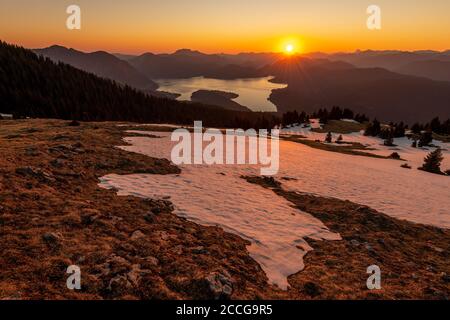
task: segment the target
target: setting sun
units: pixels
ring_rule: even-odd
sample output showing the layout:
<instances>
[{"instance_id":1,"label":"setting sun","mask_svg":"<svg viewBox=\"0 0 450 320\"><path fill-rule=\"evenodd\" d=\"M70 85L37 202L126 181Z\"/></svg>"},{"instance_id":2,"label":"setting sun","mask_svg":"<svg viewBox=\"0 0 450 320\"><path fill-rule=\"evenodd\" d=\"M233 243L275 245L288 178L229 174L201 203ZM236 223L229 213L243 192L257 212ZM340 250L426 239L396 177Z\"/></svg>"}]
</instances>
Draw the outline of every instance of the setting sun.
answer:
<instances>
[{"instance_id":1,"label":"setting sun","mask_svg":"<svg viewBox=\"0 0 450 320\"><path fill-rule=\"evenodd\" d=\"M281 38L278 42L277 47L277 51L286 55L292 55L297 54L303 51L303 46L298 36L287 36L283 38Z\"/></svg>"},{"instance_id":2,"label":"setting sun","mask_svg":"<svg viewBox=\"0 0 450 320\"><path fill-rule=\"evenodd\" d=\"M290 44L286 45L285 49L285 53L288 54L292 54L294 53L294 49L295 49L293 44Z\"/></svg>"}]
</instances>

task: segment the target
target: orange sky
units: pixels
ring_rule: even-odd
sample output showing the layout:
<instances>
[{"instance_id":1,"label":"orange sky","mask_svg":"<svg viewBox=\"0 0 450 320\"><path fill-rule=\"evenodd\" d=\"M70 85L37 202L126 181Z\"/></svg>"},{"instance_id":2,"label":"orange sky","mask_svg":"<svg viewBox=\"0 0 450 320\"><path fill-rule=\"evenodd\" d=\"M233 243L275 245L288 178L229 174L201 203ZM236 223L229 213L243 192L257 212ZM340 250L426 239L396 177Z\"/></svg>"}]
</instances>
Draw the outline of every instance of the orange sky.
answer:
<instances>
[{"instance_id":1,"label":"orange sky","mask_svg":"<svg viewBox=\"0 0 450 320\"><path fill-rule=\"evenodd\" d=\"M445 50L450 49L450 0L371 0L320 0L314 1L292 0L136 0L121 1L89 0L0 0L0 39L25 46L35 48L58 44L87 51L102 50L127 53L160 52L171 52L181 48L190 48L212 53L221 52L233 53L247 51L259 52L280 51L286 42L296 43L296 48L302 52L321 51L353 51L357 49L389 49L412 50L424 49ZM78 31L66 30L66 7L71 4L80 5L82 12L82 29ZM366 26L367 15L366 10L369 4L378 4L382 11L382 31L369 31Z\"/></svg>"}]
</instances>

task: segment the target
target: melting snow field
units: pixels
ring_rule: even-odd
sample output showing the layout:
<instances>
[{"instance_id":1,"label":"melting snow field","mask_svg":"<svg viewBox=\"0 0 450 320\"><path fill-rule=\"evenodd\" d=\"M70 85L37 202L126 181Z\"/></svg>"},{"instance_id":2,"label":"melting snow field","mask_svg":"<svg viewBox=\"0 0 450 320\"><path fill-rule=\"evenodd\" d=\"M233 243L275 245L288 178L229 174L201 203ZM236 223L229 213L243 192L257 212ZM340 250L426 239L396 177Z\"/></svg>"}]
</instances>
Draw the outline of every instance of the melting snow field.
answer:
<instances>
[{"instance_id":1,"label":"melting snow field","mask_svg":"<svg viewBox=\"0 0 450 320\"><path fill-rule=\"evenodd\" d=\"M203 225L216 225L251 242L248 248L251 255L261 266L271 282L284 289L288 286L287 277L304 268L302 258L311 248L303 238L340 240L339 234L330 232L319 220L306 213L292 207L290 203L270 190L246 182L240 175L259 175L259 167L248 165L208 165L183 166L181 175L118 175L112 174L101 178L101 186L105 188L117 188L120 195L131 195L142 197L161 198L169 195L175 207L176 214ZM450 178L420 171L400 168L401 161L354 156L318 150L294 142L280 141L280 169L277 177L290 177L296 180L283 181L283 186L291 190L344 199L369 206L394 217L415 222L450 228ZM170 133L154 132L141 132L144 136L124 138L130 145L119 148L153 157L170 159L170 154L175 142L170 142ZM400 155L414 166L419 166L428 151L408 147L406 141L399 143L396 138ZM376 145L378 150L373 152L387 155L394 152L380 144L381 140L356 134L344 135L344 140ZM313 133L306 129L294 128L285 134L301 134L313 139L323 139L324 134ZM450 154L445 150L444 168L450 168ZM148 138L144 134L154 134L162 138Z\"/></svg>"},{"instance_id":2,"label":"melting snow field","mask_svg":"<svg viewBox=\"0 0 450 320\"><path fill-rule=\"evenodd\" d=\"M388 156L394 152L398 152L410 165L416 168L421 166L426 155L436 149L427 147L423 148L415 148L411 147L413 141L406 137L393 139L395 146L389 147L383 145L383 140L375 137L365 136L362 131L348 134L342 134L343 140L345 142L353 142L360 143L367 147L376 150L364 151L371 153L384 156ZM294 127L281 130L281 135L299 135L308 138L308 140L317 140L324 141L327 133L318 133L310 130L310 128L305 128L301 126ZM443 151L444 157L442 168L445 169L450 169L450 144L434 140L431 144L441 147ZM340 134L332 134L333 138L335 142ZM319 128L320 126L313 123L311 128ZM337 146L343 146L343 144L332 143Z\"/></svg>"},{"instance_id":3,"label":"melting snow field","mask_svg":"<svg viewBox=\"0 0 450 320\"><path fill-rule=\"evenodd\" d=\"M407 137L394 139L395 147L385 147L381 139L364 136L362 132L348 134L342 134L344 141L351 142L358 142L374 150L365 152L387 156L396 151L413 168L410 170L399 167L405 162L396 160L378 159L361 156L354 156L314 149L301 145L281 142L284 150L280 151L281 175L288 175L300 179L297 181L289 181L284 183L285 187L304 192L344 199L369 206L377 210L397 218L446 228L450 228L450 177L432 174L418 170L427 154L436 149L432 148L411 148L411 142ZM324 141L326 134L313 132L309 128L295 127L282 130L282 134L291 135L300 135L312 140ZM442 148L444 157L442 169L450 169L450 144L433 140L433 144ZM340 135L333 134L333 142Z\"/></svg>"},{"instance_id":4,"label":"melting snow field","mask_svg":"<svg viewBox=\"0 0 450 320\"><path fill-rule=\"evenodd\" d=\"M224 165L216 166L197 165L193 166L181 166L182 171L181 175L150 175L140 174L123 176L114 174L103 177L100 186L107 188L117 188L120 195L131 195L140 197L161 198L168 195L175 206L176 214L203 225L218 226L251 242L248 248L250 254L261 266L271 282L286 290L288 285L286 277L303 269L303 255L312 249L303 238L308 237L318 240L340 240L339 234L332 233L317 219L306 213L293 208L289 202L271 191L245 181L240 175L247 174L255 175L260 173L256 166L230 166ZM133 152L145 154L153 157L170 159L171 148L175 144L170 141L170 133L155 133L163 138L130 137L124 140L133 145L120 148Z\"/></svg>"}]
</instances>

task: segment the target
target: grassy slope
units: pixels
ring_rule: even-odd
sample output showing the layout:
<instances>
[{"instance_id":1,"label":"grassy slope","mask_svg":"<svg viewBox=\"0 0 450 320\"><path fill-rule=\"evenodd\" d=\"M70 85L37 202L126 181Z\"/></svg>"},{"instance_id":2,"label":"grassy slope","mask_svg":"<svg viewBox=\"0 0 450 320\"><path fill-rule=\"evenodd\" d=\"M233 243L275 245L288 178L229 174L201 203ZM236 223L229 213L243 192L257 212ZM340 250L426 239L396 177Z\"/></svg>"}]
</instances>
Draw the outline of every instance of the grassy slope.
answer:
<instances>
[{"instance_id":1,"label":"grassy slope","mask_svg":"<svg viewBox=\"0 0 450 320\"><path fill-rule=\"evenodd\" d=\"M391 159L388 157L379 155L368 152L364 152L364 150L368 151L373 149L368 148L360 143L352 143L339 146L328 144L322 142L310 140L302 138L295 136L287 136L282 139L306 145L310 147L326 151L335 152L350 155L363 156L382 159Z\"/></svg>"},{"instance_id":2,"label":"grassy slope","mask_svg":"<svg viewBox=\"0 0 450 320\"><path fill-rule=\"evenodd\" d=\"M295 204L298 208L320 218L332 231L341 233L344 241L322 241L306 240L315 248L305 258L306 269L288 278L292 289L281 291L267 284L267 279L260 267L249 255L246 246L248 242L219 228L201 226L172 214L173 206L169 201L148 200L131 197L117 196L114 190L105 190L98 187L98 178L109 173L125 174L138 173L175 174L180 171L165 160L159 160L113 148L121 142L126 127L117 127L117 123L84 123L79 127L69 127L66 122L54 120L0 121L0 124L0 208L0 217L2 252L0 256L0 298L41 299L176 299L215 298L206 284L206 277L212 274L229 272L233 284L233 299L279 299L418 298L433 299L449 297L449 266L450 238L449 231L393 219L364 206L341 200L317 197L284 191L280 185L275 184L274 191ZM368 276L365 269L372 264L378 264L382 269L382 291L368 291L364 284ZM72 291L65 287L67 265L76 264L82 268L82 291Z\"/></svg>"},{"instance_id":3,"label":"grassy slope","mask_svg":"<svg viewBox=\"0 0 450 320\"><path fill-rule=\"evenodd\" d=\"M305 270L288 278L293 291L306 292L318 299L448 299L450 295L450 266L448 262L450 255L450 231L396 219L367 207L339 199L319 197L285 190L280 183L270 178L252 177L242 177L249 182L271 189L278 195L293 203L297 208L308 213L322 221L333 232L338 232L344 240L340 241L319 241L307 239L308 243L315 249L305 256ZM366 281L369 276L366 271L370 265L380 266L382 277L381 290L367 290Z\"/></svg>"},{"instance_id":4,"label":"grassy slope","mask_svg":"<svg viewBox=\"0 0 450 320\"><path fill-rule=\"evenodd\" d=\"M321 129L313 129L312 131L320 133L326 133L331 132L335 133L346 134L354 132L358 132L365 129L367 124L355 123L346 121L336 120L331 120Z\"/></svg>"}]
</instances>

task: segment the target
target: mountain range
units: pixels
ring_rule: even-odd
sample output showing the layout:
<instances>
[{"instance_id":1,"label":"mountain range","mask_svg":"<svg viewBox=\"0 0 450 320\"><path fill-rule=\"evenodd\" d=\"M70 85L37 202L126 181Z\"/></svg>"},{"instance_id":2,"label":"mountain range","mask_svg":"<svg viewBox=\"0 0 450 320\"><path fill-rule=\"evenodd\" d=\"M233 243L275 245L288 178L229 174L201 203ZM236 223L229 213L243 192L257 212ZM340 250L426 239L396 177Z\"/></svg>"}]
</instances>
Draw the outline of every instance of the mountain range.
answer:
<instances>
[{"instance_id":1,"label":"mountain range","mask_svg":"<svg viewBox=\"0 0 450 320\"><path fill-rule=\"evenodd\" d=\"M155 79L177 79L203 76L207 78L224 79L252 78L270 76L276 77L273 81L288 84L287 88L274 90L269 98L281 112L294 110L311 112L323 107L338 105L387 121L428 121L436 115L447 119L450 115L450 52L422 51L411 52L391 51L359 51L352 53L338 53L332 54L314 53L290 57L273 53L209 54L187 49L182 49L170 54L159 54L147 53L137 56L102 52L86 53L57 46L34 51L55 61L62 61L89 72L127 84L138 89L156 90Z\"/></svg>"},{"instance_id":2,"label":"mountain range","mask_svg":"<svg viewBox=\"0 0 450 320\"><path fill-rule=\"evenodd\" d=\"M187 78L203 76L208 78L223 79L249 78L258 76L258 69L259 65L248 63L251 57L247 60L242 60L242 57L234 58L234 56L228 55L205 54L198 51L194 51L187 49L181 49L172 54L156 54L148 53L132 58L127 59L128 63L141 72L149 78L154 79Z\"/></svg>"},{"instance_id":3,"label":"mountain range","mask_svg":"<svg viewBox=\"0 0 450 320\"><path fill-rule=\"evenodd\" d=\"M260 126L267 128L276 124L274 115L250 112L242 112L227 110L222 107L193 102L182 102L170 99L152 96L128 86L122 85L112 80L99 77L91 72L87 72L61 62L56 63L49 58L37 54L30 50L0 41L0 114L11 114L16 118L50 118L91 121L130 121L137 122L191 124L196 120L201 119L205 125L216 127L227 127L256 128Z\"/></svg>"},{"instance_id":4,"label":"mountain range","mask_svg":"<svg viewBox=\"0 0 450 320\"><path fill-rule=\"evenodd\" d=\"M449 118L450 114L450 82L432 80L427 78L411 76L397 73L381 68L356 68L352 65L345 62L322 59L294 58L277 62L266 69L266 72L275 75L275 82L288 84L287 88L277 89L272 92L270 99L281 111L298 110L309 112L325 107L335 105L347 107L357 112L386 121L403 121L407 123L430 121L433 117Z\"/></svg>"},{"instance_id":5,"label":"mountain range","mask_svg":"<svg viewBox=\"0 0 450 320\"><path fill-rule=\"evenodd\" d=\"M337 53L333 54L313 53L306 55L311 58L324 58L335 61L342 61L350 63L355 66L361 68L370 68L377 67L384 68L388 70L404 74L425 77L435 80L450 81L450 51L445 51L441 52L435 51L415 51L411 52L397 51L378 51L369 50L365 51L357 51L353 53Z\"/></svg>"},{"instance_id":6,"label":"mountain range","mask_svg":"<svg viewBox=\"0 0 450 320\"><path fill-rule=\"evenodd\" d=\"M91 72L98 76L114 80L122 84L126 84L138 89L153 91L157 89L157 84L135 69L127 62L118 58L115 56L104 51L100 51L89 53L82 52L71 48L67 48L55 45L44 49L35 49L34 52L38 54L49 58L56 62L62 62L73 66L84 71Z\"/></svg>"}]
</instances>

